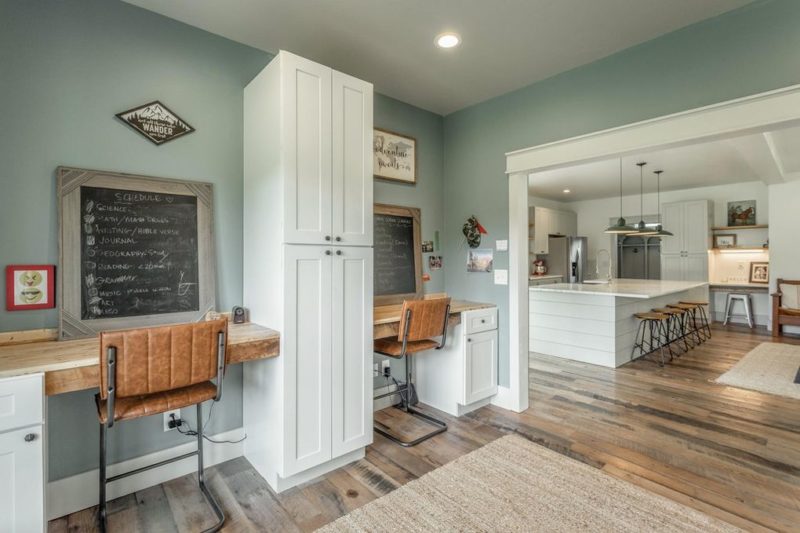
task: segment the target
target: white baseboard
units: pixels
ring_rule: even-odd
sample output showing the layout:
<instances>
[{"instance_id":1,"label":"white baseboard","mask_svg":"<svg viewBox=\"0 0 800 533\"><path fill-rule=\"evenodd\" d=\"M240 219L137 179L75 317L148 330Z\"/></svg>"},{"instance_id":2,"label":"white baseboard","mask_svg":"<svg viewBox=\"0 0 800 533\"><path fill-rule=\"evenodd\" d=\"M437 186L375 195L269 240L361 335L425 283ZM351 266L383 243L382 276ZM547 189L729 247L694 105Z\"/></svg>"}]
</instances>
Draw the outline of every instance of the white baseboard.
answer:
<instances>
[{"instance_id":1,"label":"white baseboard","mask_svg":"<svg viewBox=\"0 0 800 533\"><path fill-rule=\"evenodd\" d=\"M519 403L517 398L513 395L510 387L498 386L497 394L492 398L491 403L501 408L517 412L519 412Z\"/></svg>"},{"instance_id":2,"label":"white baseboard","mask_svg":"<svg viewBox=\"0 0 800 533\"><path fill-rule=\"evenodd\" d=\"M46 503L48 521L97 505L99 497L99 470L95 469L69 477L48 482ZM111 500L197 471L197 458L193 456L188 458L118 480L107 485L107 501ZM187 439L186 443L108 466L107 473L109 477L191 452L196 449L196 439ZM232 444L216 444L205 441L204 452L204 465L208 467L243 455L243 442ZM210 436L214 440L238 441L245 435L242 427Z\"/></svg>"}]
</instances>

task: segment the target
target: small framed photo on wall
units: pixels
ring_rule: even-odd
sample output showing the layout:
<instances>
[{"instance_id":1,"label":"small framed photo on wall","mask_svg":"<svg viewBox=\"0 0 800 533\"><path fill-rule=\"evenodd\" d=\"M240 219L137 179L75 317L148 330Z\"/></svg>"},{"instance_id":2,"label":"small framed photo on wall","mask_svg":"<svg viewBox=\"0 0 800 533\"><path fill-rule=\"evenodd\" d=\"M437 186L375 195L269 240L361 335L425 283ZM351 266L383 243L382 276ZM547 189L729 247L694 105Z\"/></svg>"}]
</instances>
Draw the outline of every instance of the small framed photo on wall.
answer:
<instances>
[{"instance_id":1,"label":"small framed photo on wall","mask_svg":"<svg viewBox=\"0 0 800 533\"><path fill-rule=\"evenodd\" d=\"M55 265L7 265L6 270L6 310L11 311L55 308Z\"/></svg>"},{"instance_id":2,"label":"small framed photo on wall","mask_svg":"<svg viewBox=\"0 0 800 533\"><path fill-rule=\"evenodd\" d=\"M749 282L754 283L769 284L769 262L750 262L750 273Z\"/></svg>"}]
</instances>

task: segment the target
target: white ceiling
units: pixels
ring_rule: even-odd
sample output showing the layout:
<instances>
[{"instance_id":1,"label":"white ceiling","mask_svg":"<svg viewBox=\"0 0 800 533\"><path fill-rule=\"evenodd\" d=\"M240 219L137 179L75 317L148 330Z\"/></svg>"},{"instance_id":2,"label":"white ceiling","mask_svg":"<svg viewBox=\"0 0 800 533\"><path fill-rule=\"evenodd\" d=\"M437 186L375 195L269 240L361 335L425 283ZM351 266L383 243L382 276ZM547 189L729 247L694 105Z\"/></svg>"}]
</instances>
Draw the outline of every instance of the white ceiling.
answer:
<instances>
[{"instance_id":1,"label":"white ceiling","mask_svg":"<svg viewBox=\"0 0 800 533\"><path fill-rule=\"evenodd\" d=\"M638 162L643 161L648 163L644 168L644 192L656 191L656 178L652 171L662 169L661 190L677 190L762 180L766 185L800 178L800 126L775 131L748 135L730 139L663 150L623 158L623 195L639 194L640 186ZM619 196L619 159L612 159L557 169L530 175L529 190L532 197L568 202ZM564 194L563 189L570 189L570 194Z\"/></svg>"},{"instance_id":2,"label":"white ceiling","mask_svg":"<svg viewBox=\"0 0 800 533\"><path fill-rule=\"evenodd\" d=\"M745 5L751 0L350 0L124 0L130 3L271 53L285 49L373 83L377 91L434 112L446 114L593 61L699 21ZM444 50L434 47L434 37L445 30L460 33L464 43L456 49Z\"/></svg>"}]
</instances>

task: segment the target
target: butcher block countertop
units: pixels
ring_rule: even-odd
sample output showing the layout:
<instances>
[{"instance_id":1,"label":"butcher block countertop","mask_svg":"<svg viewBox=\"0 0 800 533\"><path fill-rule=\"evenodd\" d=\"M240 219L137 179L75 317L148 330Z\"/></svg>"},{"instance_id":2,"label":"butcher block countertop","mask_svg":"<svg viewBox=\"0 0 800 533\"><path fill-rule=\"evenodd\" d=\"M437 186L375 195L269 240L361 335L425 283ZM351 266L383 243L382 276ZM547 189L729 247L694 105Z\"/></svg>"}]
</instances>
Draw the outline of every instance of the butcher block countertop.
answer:
<instances>
[{"instance_id":1,"label":"butcher block countertop","mask_svg":"<svg viewBox=\"0 0 800 533\"><path fill-rule=\"evenodd\" d=\"M47 396L68 392L96 388L99 382L99 338L93 338L61 341L51 340L27 342L32 335L28 332L20 332L18 337L6 335L6 342L22 342L18 344L9 344L0 346L0 378L40 372L45 373L45 387ZM230 323L229 328L228 364L235 364L257 359L276 357L280 349L280 334L276 331L253 323L237 324ZM38 330L40 337L46 330Z\"/></svg>"}]
</instances>

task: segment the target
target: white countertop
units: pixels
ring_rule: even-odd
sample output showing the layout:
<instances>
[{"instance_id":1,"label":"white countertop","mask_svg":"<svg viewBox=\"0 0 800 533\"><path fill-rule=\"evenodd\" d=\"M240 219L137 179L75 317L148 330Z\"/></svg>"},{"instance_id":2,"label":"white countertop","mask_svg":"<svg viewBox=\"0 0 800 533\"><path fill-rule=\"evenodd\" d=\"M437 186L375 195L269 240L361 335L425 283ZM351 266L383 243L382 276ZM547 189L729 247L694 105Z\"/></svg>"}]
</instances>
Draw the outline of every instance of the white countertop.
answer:
<instances>
[{"instance_id":1,"label":"white countertop","mask_svg":"<svg viewBox=\"0 0 800 533\"><path fill-rule=\"evenodd\" d=\"M531 275L529 276L529 280L534 281L536 280L549 279L564 278L563 277L562 275L550 274L545 274L543 275Z\"/></svg>"},{"instance_id":2,"label":"white countertop","mask_svg":"<svg viewBox=\"0 0 800 533\"><path fill-rule=\"evenodd\" d=\"M708 285L708 282L697 282L656 280L622 279L614 279L608 284L562 283L529 287L529 291L589 294L645 299L658 297L685 291L691 289Z\"/></svg>"}]
</instances>

